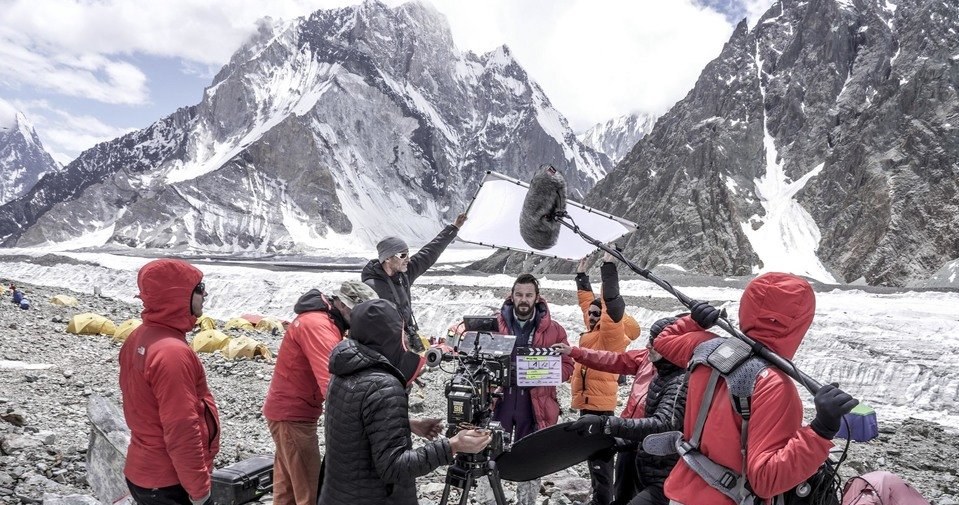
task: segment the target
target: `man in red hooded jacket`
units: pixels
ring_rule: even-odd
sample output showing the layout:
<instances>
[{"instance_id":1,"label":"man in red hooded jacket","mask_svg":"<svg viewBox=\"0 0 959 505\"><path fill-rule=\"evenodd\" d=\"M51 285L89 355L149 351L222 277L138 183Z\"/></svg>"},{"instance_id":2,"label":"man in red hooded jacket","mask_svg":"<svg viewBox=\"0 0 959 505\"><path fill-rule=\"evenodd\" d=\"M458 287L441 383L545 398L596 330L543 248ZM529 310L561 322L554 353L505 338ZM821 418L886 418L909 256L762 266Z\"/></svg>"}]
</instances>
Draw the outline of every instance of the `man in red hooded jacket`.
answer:
<instances>
[{"instance_id":1,"label":"man in red hooded jacket","mask_svg":"<svg viewBox=\"0 0 959 505\"><path fill-rule=\"evenodd\" d=\"M133 499L141 505L179 504L197 505L207 502L210 496L213 462L219 448L219 423L217 407L207 385L204 369L196 354L187 343L185 336L201 314L206 294L202 272L182 260L160 259L149 262L140 269L137 281L144 307L141 315L143 322L126 340L119 353L120 379L125 420L132 433L124 471Z\"/></svg>"},{"instance_id":2,"label":"man in red hooded jacket","mask_svg":"<svg viewBox=\"0 0 959 505\"><path fill-rule=\"evenodd\" d=\"M832 385L823 386L815 396L816 416L811 424L803 427L803 406L794 382L781 370L768 366L756 378L752 398L744 468L740 434L742 421L732 404L725 380L717 383L705 422L698 451L714 462L738 472L745 468L746 481L756 496L766 500L790 490L812 476L826 459L843 415L848 412L859 402ZM766 273L751 281L743 293L739 308L739 324L742 331L780 356L792 360L813 320L815 309L815 294L808 282L796 276L783 273ZM707 303L692 301L690 315L665 328L654 342L654 349L676 365L685 367L699 344L718 337L705 330L715 324L722 312ZM681 459L665 482L665 493L672 501L687 505L706 504L734 504L733 500L711 486ZM691 440L710 374L710 367L698 366L690 374L683 434L685 440Z\"/></svg>"}]
</instances>

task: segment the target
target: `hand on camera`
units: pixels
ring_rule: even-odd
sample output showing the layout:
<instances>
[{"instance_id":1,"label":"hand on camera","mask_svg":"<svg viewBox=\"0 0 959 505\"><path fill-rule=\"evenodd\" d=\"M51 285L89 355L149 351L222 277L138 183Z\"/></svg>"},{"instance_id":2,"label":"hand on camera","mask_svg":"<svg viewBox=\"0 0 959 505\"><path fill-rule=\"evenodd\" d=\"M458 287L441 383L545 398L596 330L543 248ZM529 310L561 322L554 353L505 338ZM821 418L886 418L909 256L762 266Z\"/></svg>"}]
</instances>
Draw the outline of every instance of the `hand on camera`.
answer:
<instances>
[{"instance_id":1,"label":"hand on camera","mask_svg":"<svg viewBox=\"0 0 959 505\"><path fill-rule=\"evenodd\" d=\"M488 430L482 430L473 429L469 430L462 430L456 433L453 437L449 439L451 449L454 454L461 453L475 454L485 449L492 440L492 433Z\"/></svg>"},{"instance_id":2,"label":"hand on camera","mask_svg":"<svg viewBox=\"0 0 959 505\"><path fill-rule=\"evenodd\" d=\"M410 419L410 426L412 434L431 440L435 439L442 431L443 425L442 419L434 418L430 418L426 419Z\"/></svg>"}]
</instances>

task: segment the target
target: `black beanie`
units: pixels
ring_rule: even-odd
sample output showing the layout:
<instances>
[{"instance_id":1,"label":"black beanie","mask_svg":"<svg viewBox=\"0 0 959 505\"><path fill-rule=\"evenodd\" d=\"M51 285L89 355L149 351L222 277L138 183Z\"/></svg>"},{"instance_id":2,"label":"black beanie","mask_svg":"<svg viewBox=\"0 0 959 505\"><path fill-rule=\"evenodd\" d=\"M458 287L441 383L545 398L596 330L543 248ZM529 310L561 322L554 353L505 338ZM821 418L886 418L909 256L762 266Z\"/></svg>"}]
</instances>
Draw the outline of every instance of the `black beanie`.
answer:
<instances>
[{"instance_id":1,"label":"black beanie","mask_svg":"<svg viewBox=\"0 0 959 505\"><path fill-rule=\"evenodd\" d=\"M602 308L602 304L600 298L596 297L591 303L591 305Z\"/></svg>"},{"instance_id":2,"label":"black beanie","mask_svg":"<svg viewBox=\"0 0 959 505\"><path fill-rule=\"evenodd\" d=\"M393 366L399 370L408 381L412 379L418 369L420 361L420 356L403 348L403 332L404 323L394 304L386 299L374 299L358 304L352 309L350 319L350 338L384 356Z\"/></svg>"}]
</instances>

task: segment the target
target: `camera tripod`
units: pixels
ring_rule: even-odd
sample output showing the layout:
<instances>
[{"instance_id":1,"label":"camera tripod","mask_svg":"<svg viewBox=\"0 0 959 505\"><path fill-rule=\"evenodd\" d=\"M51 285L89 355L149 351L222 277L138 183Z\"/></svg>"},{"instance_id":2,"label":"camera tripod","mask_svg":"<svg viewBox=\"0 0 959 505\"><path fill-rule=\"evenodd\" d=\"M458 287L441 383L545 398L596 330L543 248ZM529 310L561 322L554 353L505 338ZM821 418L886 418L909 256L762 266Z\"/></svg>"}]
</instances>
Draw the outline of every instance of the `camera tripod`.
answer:
<instances>
[{"instance_id":1,"label":"camera tripod","mask_svg":"<svg viewBox=\"0 0 959 505\"><path fill-rule=\"evenodd\" d=\"M470 491L479 477L487 476L497 505L507 505L496 465L497 464L484 453L476 454L457 454L452 465L448 468L444 490L439 505L447 505L452 486L461 489L459 505L467 505Z\"/></svg>"}]
</instances>

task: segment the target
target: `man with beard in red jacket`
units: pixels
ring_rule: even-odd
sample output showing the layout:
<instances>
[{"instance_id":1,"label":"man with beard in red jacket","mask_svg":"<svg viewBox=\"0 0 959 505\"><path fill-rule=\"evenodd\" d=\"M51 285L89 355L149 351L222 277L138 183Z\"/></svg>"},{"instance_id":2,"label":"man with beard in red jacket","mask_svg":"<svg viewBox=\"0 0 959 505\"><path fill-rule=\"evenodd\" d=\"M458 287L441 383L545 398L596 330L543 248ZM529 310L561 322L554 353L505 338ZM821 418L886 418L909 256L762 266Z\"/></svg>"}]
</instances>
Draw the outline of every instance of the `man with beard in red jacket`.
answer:
<instances>
[{"instance_id":1,"label":"man with beard in red jacket","mask_svg":"<svg viewBox=\"0 0 959 505\"><path fill-rule=\"evenodd\" d=\"M275 505L316 505L321 462L317 428L330 380L329 361L331 350L342 341L350 326L351 311L358 304L378 297L372 288L359 281L345 281L334 295L328 297L316 289L312 289L299 298L294 307L297 316L286 331L278 355L271 382L262 411L276 446L273 492Z\"/></svg>"},{"instance_id":2,"label":"man with beard in red jacket","mask_svg":"<svg viewBox=\"0 0 959 505\"><path fill-rule=\"evenodd\" d=\"M219 423L217 407L207 385L204 369L196 354L187 343L185 336L202 313L206 292L201 271L184 261L172 259L160 259L149 262L140 269L137 281L144 307L141 316L144 323L131 333L119 352L119 378L123 399L124 418L132 433L124 471L133 499L141 505L199 505L208 501L211 491L211 476L214 458L219 448Z\"/></svg>"},{"instance_id":3,"label":"man with beard in red jacket","mask_svg":"<svg viewBox=\"0 0 959 505\"><path fill-rule=\"evenodd\" d=\"M769 366L757 373L751 397L744 465L741 429L744 421L732 404L730 392L725 380L719 380L713 389L712 400L707 410L697 452L737 474L745 470L745 480L754 495L766 501L797 486L813 475L826 459L843 416L859 402L833 385L824 385L815 396L816 416L809 425L803 427L803 407L795 383L782 370ZM739 307L739 326L744 333L786 359L793 358L814 318L815 310L815 293L807 281L795 275L771 272L753 279L744 290ZM715 325L722 313L709 303L692 301L690 314L664 329L654 343L654 349L676 365L686 367L698 345L720 337L705 330ZM708 504L722 505L738 503L712 486L681 459L665 482L665 493L674 502L687 505ZM712 369L708 366L696 366L690 374L683 437L687 442L692 440L706 393Z\"/></svg>"}]
</instances>

